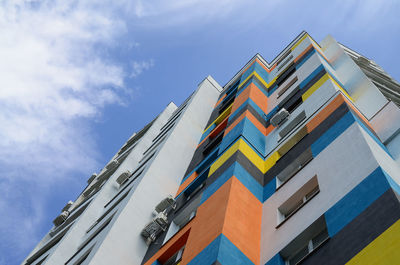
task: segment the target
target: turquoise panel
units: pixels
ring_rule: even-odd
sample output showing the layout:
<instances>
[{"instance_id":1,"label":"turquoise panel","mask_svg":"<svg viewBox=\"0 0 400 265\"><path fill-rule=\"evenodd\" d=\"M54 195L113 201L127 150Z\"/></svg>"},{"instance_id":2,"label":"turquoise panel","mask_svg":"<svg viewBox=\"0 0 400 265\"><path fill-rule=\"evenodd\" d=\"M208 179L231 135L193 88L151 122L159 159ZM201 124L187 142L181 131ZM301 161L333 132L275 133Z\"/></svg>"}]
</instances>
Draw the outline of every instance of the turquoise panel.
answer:
<instances>
[{"instance_id":1,"label":"turquoise panel","mask_svg":"<svg viewBox=\"0 0 400 265\"><path fill-rule=\"evenodd\" d=\"M299 84L300 89L302 89L316 76L320 73L320 72L325 70L324 66L322 64L316 68L308 77Z\"/></svg>"},{"instance_id":2,"label":"turquoise panel","mask_svg":"<svg viewBox=\"0 0 400 265\"><path fill-rule=\"evenodd\" d=\"M221 265L247 265L254 264L225 236L222 234L214 240L203 250L194 258L187 264L192 265L210 265L214 264L217 260Z\"/></svg>"},{"instance_id":3,"label":"turquoise panel","mask_svg":"<svg viewBox=\"0 0 400 265\"><path fill-rule=\"evenodd\" d=\"M263 191L263 202L270 198L275 192L276 190L276 177L275 177L268 183L264 186Z\"/></svg>"},{"instance_id":4,"label":"turquoise panel","mask_svg":"<svg viewBox=\"0 0 400 265\"><path fill-rule=\"evenodd\" d=\"M263 188L254 178L250 173L241 166L238 162L234 162L229 168L225 170L225 172L220 175L211 185L206 188L202 195L201 204L204 202L213 194L225 183L233 176L235 176L254 196L261 202L263 202Z\"/></svg>"},{"instance_id":5,"label":"turquoise panel","mask_svg":"<svg viewBox=\"0 0 400 265\"><path fill-rule=\"evenodd\" d=\"M325 213L325 217L329 234L332 237L348 224L386 191L390 188L390 186L382 169L379 167L367 177Z\"/></svg>"},{"instance_id":6,"label":"turquoise panel","mask_svg":"<svg viewBox=\"0 0 400 265\"><path fill-rule=\"evenodd\" d=\"M348 128L352 124L355 122L354 116L352 115L350 111L349 111L332 126L320 137L311 145L311 149L313 156L314 157L315 157L324 149L331 143Z\"/></svg>"}]
</instances>

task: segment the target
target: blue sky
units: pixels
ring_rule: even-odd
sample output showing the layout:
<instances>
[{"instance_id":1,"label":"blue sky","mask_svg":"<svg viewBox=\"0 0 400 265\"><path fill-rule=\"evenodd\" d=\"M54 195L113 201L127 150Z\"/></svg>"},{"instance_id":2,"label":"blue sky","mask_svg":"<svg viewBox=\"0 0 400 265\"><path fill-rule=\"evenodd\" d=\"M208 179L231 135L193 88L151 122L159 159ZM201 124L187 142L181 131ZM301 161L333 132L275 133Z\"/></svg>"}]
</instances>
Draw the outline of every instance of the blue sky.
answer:
<instances>
[{"instance_id":1,"label":"blue sky","mask_svg":"<svg viewBox=\"0 0 400 265\"><path fill-rule=\"evenodd\" d=\"M152 1L110 1L44 0L40 1L6 0L0 3L0 158L0 264L19 264L52 226L51 222L68 200L74 200L81 191L92 172L98 172L133 132L139 130L171 101L180 104L206 75L212 75L222 86L257 52L270 61L293 39L304 29L317 41L321 41L328 34L347 46L374 60L396 79L400 80L398 44L400 40L400 5L398 1L377 1L373 0L355 1L254 1L200 0Z\"/></svg>"}]
</instances>

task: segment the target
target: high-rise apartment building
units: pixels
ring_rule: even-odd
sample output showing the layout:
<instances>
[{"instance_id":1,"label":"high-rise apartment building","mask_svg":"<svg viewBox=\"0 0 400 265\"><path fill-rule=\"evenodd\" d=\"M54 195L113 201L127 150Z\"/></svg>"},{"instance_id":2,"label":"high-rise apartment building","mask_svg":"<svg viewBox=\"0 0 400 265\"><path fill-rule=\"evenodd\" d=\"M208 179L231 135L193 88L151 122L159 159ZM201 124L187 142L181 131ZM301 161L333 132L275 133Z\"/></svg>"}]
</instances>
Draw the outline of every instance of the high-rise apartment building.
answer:
<instances>
[{"instance_id":1,"label":"high-rise apartment building","mask_svg":"<svg viewBox=\"0 0 400 265\"><path fill-rule=\"evenodd\" d=\"M283 265L306 264L400 264L400 111L397 105L400 101L400 85L372 61L327 37L319 45L304 31L269 64L258 53L222 88L211 76L203 80L193 94L179 107L169 104L162 113L140 131L132 136L101 172L90 177L87 186L74 202L69 202L54 221L54 226L22 264L134 264L155 265L240 264Z\"/></svg>"}]
</instances>

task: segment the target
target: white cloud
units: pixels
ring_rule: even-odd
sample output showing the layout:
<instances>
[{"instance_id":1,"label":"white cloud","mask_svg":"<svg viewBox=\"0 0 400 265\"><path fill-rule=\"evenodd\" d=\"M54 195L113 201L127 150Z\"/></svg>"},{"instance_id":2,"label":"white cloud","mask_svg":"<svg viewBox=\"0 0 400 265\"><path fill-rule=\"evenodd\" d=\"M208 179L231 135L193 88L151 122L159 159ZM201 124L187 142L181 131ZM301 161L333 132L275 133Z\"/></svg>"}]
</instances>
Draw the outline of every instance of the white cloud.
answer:
<instances>
[{"instance_id":1,"label":"white cloud","mask_svg":"<svg viewBox=\"0 0 400 265\"><path fill-rule=\"evenodd\" d=\"M18 259L35 245L41 235L36 233L44 221L48 224L51 220L43 220L47 198L51 192L50 188L61 184L78 185L77 177L98 167L96 148L87 120L100 115L103 108L108 105L122 103L121 96L128 89L124 87L124 80L127 76L122 66L107 59L96 47L113 47L116 39L126 32L125 22L119 19L110 9L98 7L96 3L76 1L50 1L7 1L0 3L0 71L1 75L0 94L0 195L0 256ZM12 249L14 253L2 253Z\"/></svg>"},{"instance_id":2,"label":"white cloud","mask_svg":"<svg viewBox=\"0 0 400 265\"><path fill-rule=\"evenodd\" d=\"M151 60L145 61L136 61L132 63L132 71L130 76L132 77L136 77L140 75L143 71L148 70L152 67L154 66L154 61L152 58Z\"/></svg>"}]
</instances>

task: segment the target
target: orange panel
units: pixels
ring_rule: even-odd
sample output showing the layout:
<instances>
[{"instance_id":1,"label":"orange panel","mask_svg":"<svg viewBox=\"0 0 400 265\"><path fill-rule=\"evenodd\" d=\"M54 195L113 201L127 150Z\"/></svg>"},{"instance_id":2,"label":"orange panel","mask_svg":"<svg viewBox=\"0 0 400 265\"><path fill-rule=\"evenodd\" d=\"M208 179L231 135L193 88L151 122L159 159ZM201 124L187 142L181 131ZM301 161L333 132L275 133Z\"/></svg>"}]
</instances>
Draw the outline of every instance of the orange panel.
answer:
<instances>
[{"instance_id":1,"label":"orange panel","mask_svg":"<svg viewBox=\"0 0 400 265\"><path fill-rule=\"evenodd\" d=\"M274 126L270 124L265 130L265 136L266 136L273 131L271 130L274 130L276 128Z\"/></svg>"},{"instance_id":2,"label":"orange panel","mask_svg":"<svg viewBox=\"0 0 400 265\"><path fill-rule=\"evenodd\" d=\"M249 96L264 113L268 112L267 111L267 103L268 99L266 95L253 83L252 82L249 86L250 90L250 94Z\"/></svg>"},{"instance_id":3,"label":"orange panel","mask_svg":"<svg viewBox=\"0 0 400 265\"><path fill-rule=\"evenodd\" d=\"M176 197L190 184L193 180L197 178L198 174L197 172L193 172L192 175L187 178L180 186L177 192L175 197Z\"/></svg>"},{"instance_id":4,"label":"orange panel","mask_svg":"<svg viewBox=\"0 0 400 265\"><path fill-rule=\"evenodd\" d=\"M215 138L221 131L225 129L228 122L228 120L230 116L229 114L214 130L210 133L208 137L213 138Z\"/></svg>"},{"instance_id":5,"label":"orange panel","mask_svg":"<svg viewBox=\"0 0 400 265\"><path fill-rule=\"evenodd\" d=\"M232 106L231 113L233 113L249 98L250 94L250 86L249 86L244 90L236 97L234 102Z\"/></svg>"},{"instance_id":6,"label":"orange panel","mask_svg":"<svg viewBox=\"0 0 400 265\"><path fill-rule=\"evenodd\" d=\"M306 53L310 50L313 46L311 43L305 50L294 59L294 62L296 62Z\"/></svg>"},{"instance_id":7,"label":"orange panel","mask_svg":"<svg viewBox=\"0 0 400 265\"><path fill-rule=\"evenodd\" d=\"M229 196L231 188L232 178L225 183L198 208L190 234L183 255L181 265L187 264L196 256L216 238L222 233Z\"/></svg>"},{"instance_id":8,"label":"orange panel","mask_svg":"<svg viewBox=\"0 0 400 265\"><path fill-rule=\"evenodd\" d=\"M255 264L260 264L260 248L261 232L262 210L262 204L239 180L235 177L231 177L232 182L229 197L228 205L226 210L223 233L233 244Z\"/></svg>"},{"instance_id":9,"label":"orange panel","mask_svg":"<svg viewBox=\"0 0 400 265\"><path fill-rule=\"evenodd\" d=\"M228 122L230 115L228 115L225 119L206 136L198 145L197 148L202 144L204 143L204 141L210 137L213 138L215 136L225 128Z\"/></svg>"},{"instance_id":10,"label":"orange panel","mask_svg":"<svg viewBox=\"0 0 400 265\"><path fill-rule=\"evenodd\" d=\"M162 253L158 259L159 262L163 264L177 252L186 244L190 231L190 229L183 234L183 235L179 237L178 236L176 241L175 239L170 246Z\"/></svg>"},{"instance_id":11,"label":"orange panel","mask_svg":"<svg viewBox=\"0 0 400 265\"><path fill-rule=\"evenodd\" d=\"M343 103L344 103L344 99L343 95L339 94L338 96L316 115L312 120L307 123L307 131L310 132L314 129L322 122L332 113Z\"/></svg>"},{"instance_id":12,"label":"orange panel","mask_svg":"<svg viewBox=\"0 0 400 265\"><path fill-rule=\"evenodd\" d=\"M273 68L272 69L268 69L257 57L256 60L261 67L269 73L270 73L270 72Z\"/></svg>"},{"instance_id":13,"label":"orange panel","mask_svg":"<svg viewBox=\"0 0 400 265\"><path fill-rule=\"evenodd\" d=\"M244 112L237 118L236 119L225 131L224 133L224 137L237 125L240 121L244 119L245 116L246 118L246 114L247 110Z\"/></svg>"},{"instance_id":14,"label":"orange panel","mask_svg":"<svg viewBox=\"0 0 400 265\"><path fill-rule=\"evenodd\" d=\"M265 135L266 135L266 129L262 123L248 110L247 110L241 114L225 131L224 135L226 135L241 121L246 117L257 127L259 131Z\"/></svg>"}]
</instances>

